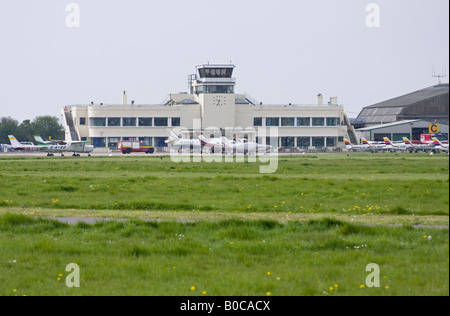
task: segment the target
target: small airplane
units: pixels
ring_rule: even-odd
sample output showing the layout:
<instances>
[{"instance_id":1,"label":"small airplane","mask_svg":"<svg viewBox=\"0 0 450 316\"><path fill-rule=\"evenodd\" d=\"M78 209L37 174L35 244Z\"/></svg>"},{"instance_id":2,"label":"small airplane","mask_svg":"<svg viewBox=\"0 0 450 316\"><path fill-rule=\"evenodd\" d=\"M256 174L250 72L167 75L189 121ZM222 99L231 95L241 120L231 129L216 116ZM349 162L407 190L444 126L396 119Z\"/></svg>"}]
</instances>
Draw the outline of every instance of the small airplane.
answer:
<instances>
[{"instance_id":1,"label":"small airplane","mask_svg":"<svg viewBox=\"0 0 450 316\"><path fill-rule=\"evenodd\" d=\"M199 139L184 139L180 137L172 130L170 130L169 133L169 139L165 141L166 143L171 145L173 150L181 150L186 149L195 150L193 149L201 150L203 147Z\"/></svg>"},{"instance_id":2,"label":"small airplane","mask_svg":"<svg viewBox=\"0 0 450 316\"><path fill-rule=\"evenodd\" d=\"M385 145L383 144L378 143L378 144L367 141L367 139L363 138L362 137L361 141L364 147L365 145L367 149L372 152L381 151L385 149Z\"/></svg>"},{"instance_id":3,"label":"small airplane","mask_svg":"<svg viewBox=\"0 0 450 316\"><path fill-rule=\"evenodd\" d=\"M62 152L74 152L74 156L80 156L76 153L88 153L90 157L90 152L92 152L95 146L87 145L86 146L85 142L68 142L64 145L51 145L44 142L40 144L36 145L29 143L21 143L12 135L8 135L9 139L14 150L33 152L47 152L47 156L52 156L56 153L61 153L61 156L64 156Z\"/></svg>"},{"instance_id":4,"label":"small airplane","mask_svg":"<svg viewBox=\"0 0 450 316\"><path fill-rule=\"evenodd\" d=\"M384 139L385 145L384 149L388 150L401 151L406 151L408 148L402 143L404 142L397 144L393 144L395 143L391 142L389 138L385 137L382 139Z\"/></svg>"},{"instance_id":5,"label":"small airplane","mask_svg":"<svg viewBox=\"0 0 450 316\"><path fill-rule=\"evenodd\" d=\"M433 149L433 147L428 144L421 143L419 144L415 144L408 139L407 137L403 137L403 141L405 145L405 147L411 151L416 151L416 152L420 150L426 152Z\"/></svg>"},{"instance_id":6,"label":"small airplane","mask_svg":"<svg viewBox=\"0 0 450 316\"><path fill-rule=\"evenodd\" d=\"M199 140L202 147L204 149L205 147L210 149L210 152L213 153L216 149L220 149L223 152L225 148L222 138L211 138L209 139L207 138L203 135L199 133L198 134L198 140Z\"/></svg>"},{"instance_id":7,"label":"small airplane","mask_svg":"<svg viewBox=\"0 0 450 316\"><path fill-rule=\"evenodd\" d=\"M367 149L369 147L366 145L353 145L348 139L344 139L344 144L345 142L346 148L347 150L358 151L363 151Z\"/></svg>"},{"instance_id":8,"label":"small airplane","mask_svg":"<svg viewBox=\"0 0 450 316\"><path fill-rule=\"evenodd\" d=\"M433 140L434 147L436 150L445 151L448 153L449 151L449 146L448 144L446 145L440 142L437 138L433 138L432 140Z\"/></svg>"},{"instance_id":9,"label":"small airplane","mask_svg":"<svg viewBox=\"0 0 450 316\"><path fill-rule=\"evenodd\" d=\"M49 151L48 156L53 156L53 153L60 153L63 157L65 152L73 152L73 156L80 156L80 153L87 153L90 158L91 154L95 147L91 145L86 145L87 142L83 141L69 141L53 140L45 141L39 136L34 136L37 143L42 146L48 146Z\"/></svg>"},{"instance_id":10,"label":"small airplane","mask_svg":"<svg viewBox=\"0 0 450 316\"><path fill-rule=\"evenodd\" d=\"M259 152L261 151L265 153L271 149L271 147L272 146L259 144L255 142L249 142L245 139L239 142L233 141L235 140L230 140L225 137L222 137L222 141L226 149L231 149L233 152L238 153L246 154Z\"/></svg>"},{"instance_id":11,"label":"small airplane","mask_svg":"<svg viewBox=\"0 0 450 316\"><path fill-rule=\"evenodd\" d=\"M34 152L39 152L43 151L48 153L49 155L50 153L50 149L49 151L48 146L39 145L35 145L32 143L21 143L16 139L14 135L8 135L11 144L11 148L15 150L21 151Z\"/></svg>"}]
</instances>

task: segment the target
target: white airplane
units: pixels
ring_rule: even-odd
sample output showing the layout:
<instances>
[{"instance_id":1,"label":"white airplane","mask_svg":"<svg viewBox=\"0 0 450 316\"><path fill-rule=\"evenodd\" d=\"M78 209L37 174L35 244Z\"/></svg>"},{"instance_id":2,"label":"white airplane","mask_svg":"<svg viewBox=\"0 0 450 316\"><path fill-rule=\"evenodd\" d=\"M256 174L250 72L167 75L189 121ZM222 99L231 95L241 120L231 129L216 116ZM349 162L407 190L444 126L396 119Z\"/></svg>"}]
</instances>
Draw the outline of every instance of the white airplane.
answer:
<instances>
[{"instance_id":1,"label":"white airplane","mask_svg":"<svg viewBox=\"0 0 450 316\"><path fill-rule=\"evenodd\" d=\"M203 147L216 148L223 148L224 146L222 140L222 138L206 138L205 135L200 134L199 133L198 138Z\"/></svg>"},{"instance_id":2,"label":"white airplane","mask_svg":"<svg viewBox=\"0 0 450 316\"><path fill-rule=\"evenodd\" d=\"M50 150L49 150L47 145L43 146L44 145L35 145L32 143L21 143L16 139L14 135L8 135L9 141L10 139L11 147L9 148L15 149L13 150L32 152L42 152L40 151L46 152L50 155Z\"/></svg>"},{"instance_id":3,"label":"white airplane","mask_svg":"<svg viewBox=\"0 0 450 316\"><path fill-rule=\"evenodd\" d=\"M449 152L449 146L448 144L446 145L440 142L437 138L433 138L434 149L435 148L437 150Z\"/></svg>"},{"instance_id":4,"label":"white airplane","mask_svg":"<svg viewBox=\"0 0 450 316\"><path fill-rule=\"evenodd\" d=\"M53 156L53 153L60 153L62 157L64 152L73 152L73 156L80 156L80 153L87 153L90 158L91 154L94 149L94 146L85 144L88 142L82 141L63 141L59 140L49 141L45 141L39 136L34 136L37 143L42 146L47 146L49 151L47 156Z\"/></svg>"},{"instance_id":5,"label":"white airplane","mask_svg":"<svg viewBox=\"0 0 450 316\"><path fill-rule=\"evenodd\" d=\"M369 151L373 152L386 150L385 149L385 145L383 144L370 142L366 140L368 139L362 138L361 141L364 147L365 146Z\"/></svg>"},{"instance_id":6,"label":"white airplane","mask_svg":"<svg viewBox=\"0 0 450 316\"><path fill-rule=\"evenodd\" d=\"M362 144L364 145L353 145L348 139L344 139L344 144L345 142L346 148L347 150L356 151L370 151L370 145Z\"/></svg>"},{"instance_id":7,"label":"white airplane","mask_svg":"<svg viewBox=\"0 0 450 316\"><path fill-rule=\"evenodd\" d=\"M169 133L169 139L165 141L168 144L170 144L173 150L178 150L188 149L195 150L193 149L201 150L203 147L199 139L184 139L180 137L172 130L170 130Z\"/></svg>"},{"instance_id":8,"label":"white airplane","mask_svg":"<svg viewBox=\"0 0 450 316\"><path fill-rule=\"evenodd\" d=\"M431 145L422 143L420 144L415 144L410 141L407 137L403 137L403 141L405 145L405 147L409 149L411 152L414 151L419 151L419 150L427 152L428 150L432 150L434 146L429 146Z\"/></svg>"},{"instance_id":9,"label":"white airplane","mask_svg":"<svg viewBox=\"0 0 450 316\"><path fill-rule=\"evenodd\" d=\"M225 137L222 137L222 141L226 149L231 149L233 152L238 153L246 154L259 152L261 151L265 153L271 149L271 147L272 146L259 144L255 142L249 142L245 139L239 142L233 141L235 140L230 140Z\"/></svg>"},{"instance_id":10,"label":"white airplane","mask_svg":"<svg viewBox=\"0 0 450 316\"><path fill-rule=\"evenodd\" d=\"M405 151L409 149L403 143L395 144L392 142L391 142L389 138L385 137L382 139L384 139L385 145L384 149L389 150L401 151Z\"/></svg>"}]
</instances>

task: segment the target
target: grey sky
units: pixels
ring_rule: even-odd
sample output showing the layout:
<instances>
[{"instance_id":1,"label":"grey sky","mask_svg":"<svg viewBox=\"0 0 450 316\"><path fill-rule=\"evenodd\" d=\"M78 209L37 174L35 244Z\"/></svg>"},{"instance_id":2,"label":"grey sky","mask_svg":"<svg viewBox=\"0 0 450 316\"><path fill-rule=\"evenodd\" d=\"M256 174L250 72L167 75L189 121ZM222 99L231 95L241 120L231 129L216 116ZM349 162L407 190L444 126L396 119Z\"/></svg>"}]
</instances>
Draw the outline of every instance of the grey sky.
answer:
<instances>
[{"instance_id":1,"label":"grey sky","mask_svg":"<svg viewBox=\"0 0 450 316\"><path fill-rule=\"evenodd\" d=\"M195 72L196 64L233 62L236 66L237 93L246 92L263 103L288 103L311 104L316 102L316 94L321 93L327 98L337 95L351 117L355 117L362 107L438 83L431 76L432 68L449 70L449 0L310 0L306 1L292 0L163 0L159 1L139 0L0 0L0 116L11 116L19 120L42 115L60 115L60 108L65 105L96 103L120 103L123 89L128 91L129 99L141 104L153 104L161 102L170 93L187 92L187 75ZM366 6L373 2L380 6L380 28L369 28L366 24ZM66 27L66 7L71 2L80 6L80 28Z\"/></svg>"}]
</instances>

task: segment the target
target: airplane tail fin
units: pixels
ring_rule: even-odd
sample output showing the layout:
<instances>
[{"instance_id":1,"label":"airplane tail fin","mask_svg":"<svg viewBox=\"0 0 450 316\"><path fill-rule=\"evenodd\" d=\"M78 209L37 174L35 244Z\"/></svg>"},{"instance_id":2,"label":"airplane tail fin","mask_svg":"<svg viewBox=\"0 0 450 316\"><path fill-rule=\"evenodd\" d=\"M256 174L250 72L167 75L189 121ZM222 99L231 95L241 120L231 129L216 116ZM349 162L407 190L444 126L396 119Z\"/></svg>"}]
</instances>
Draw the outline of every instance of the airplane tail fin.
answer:
<instances>
[{"instance_id":1,"label":"airplane tail fin","mask_svg":"<svg viewBox=\"0 0 450 316\"><path fill-rule=\"evenodd\" d=\"M436 138L433 138L432 140L435 147L444 147L442 143Z\"/></svg>"},{"instance_id":2,"label":"airplane tail fin","mask_svg":"<svg viewBox=\"0 0 450 316\"><path fill-rule=\"evenodd\" d=\"M353 146L348 139L344 139L344 143L345 143L347 149L349 149L353 148Z\"/></svg>"},{"instance_id":3,"label":"airplane tail fin","mask_svg":"<svg viewBox=\"0 0 450 316\"><path fill-rule=\"evenodd\" d=\"M405 145L413 146L412 142L406 137L403 137L403 141Z\"/></svg>"},{"instance_id":4,"label":"airplane tail fin","mask_svg":"<svg viewBox=\"0 0 450 316\"><path fill-rule=\"evenodd\" d=\"M208 143L208 142L207 138L203 135L202 134L198 134L198 138L203 146Z\"/></svg>"},{"instance_id":5,"label":"airplane tail fin","mask_svg":"<svg viewBox=\"0 0 450 316\"><path fill-rule=\"evenodd\" d=\"M34 136L34 137L36 141L39 145L46 145L45 141L43 140L41 136Z\"/></svg>"},{"instance_id":6,"label":"airplane tail fin","mask_svg":"<svg viewBox=\"0 0 450 316\"><path fill-rule=\"evenodd\" d=\"M169 143L173 143L181 138L172 130L169 130L169 139L164 142Z\"/></svg>"},{"instance_id":7,"label":"airplane tail fin","mask_svg":"<svg viewBox=\"0 0 450 316\"><path fill-rule=\"evenodd\" d=\"M392 147L392 144L389 138L385 137L384 138L385 145L389 146L390 144Z\"/></svg>"},{"instance_id":8,"label":"airplane tail fin","mask_svg":"<svg viewBox=\"0 0 450 316\"><path fill-rule=\"evenodd\" d=\"M12 135L7 136L9 137L10 142L13 147L18 148L18 147L22 147L21 143Z\"/></svg>"},{"instance_id":9,"label":"airplane tail fin","mask_svg":"<svg viewBox=\"0 0 450 316\"><path fill-rule=\"evenodd\" d=\"M371 146L369 142L364 138L361 139L361 140L364 146L365 145L370 147Z\"/></svg>"}]
</instances>

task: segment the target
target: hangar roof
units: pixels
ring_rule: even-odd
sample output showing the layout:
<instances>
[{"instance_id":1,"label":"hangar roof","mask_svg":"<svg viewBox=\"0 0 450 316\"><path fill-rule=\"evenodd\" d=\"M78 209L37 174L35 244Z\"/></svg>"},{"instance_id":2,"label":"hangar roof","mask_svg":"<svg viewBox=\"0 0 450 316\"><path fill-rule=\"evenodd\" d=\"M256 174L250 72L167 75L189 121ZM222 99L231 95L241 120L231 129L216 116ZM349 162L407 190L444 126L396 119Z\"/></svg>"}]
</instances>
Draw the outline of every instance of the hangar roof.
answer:
<instances>
[{"instance_id":1,"label":"hangar roof","mask_svg":"<svg viewBox=\"0 0 450 316\"><path fill-rule=\"evenodd\" d=\"M430 87L420 90L398 97L379 103L366 107L366 108L399 107L403 107L431 98L444 94L449 94L449 84L441 84L434 86Z\"/></svg>"},{"instance_id":2,"label":"hangar roof","mask_svg":"<svg viewBox=\"0 0 450 316\"><path fill-rule=\"evenodd\" d=\"M435 119L446 113L448 118L448 105L445 106L445 94L448 102L449 84L441 84L423 89L401 96L389 100L365 107L358 116L359 119L363 119L365 123L369 125L399 121L397 120L408 117L409 112L416 113L412 118L427 117L435 115Z\"/></svg>"}]
</instances>

